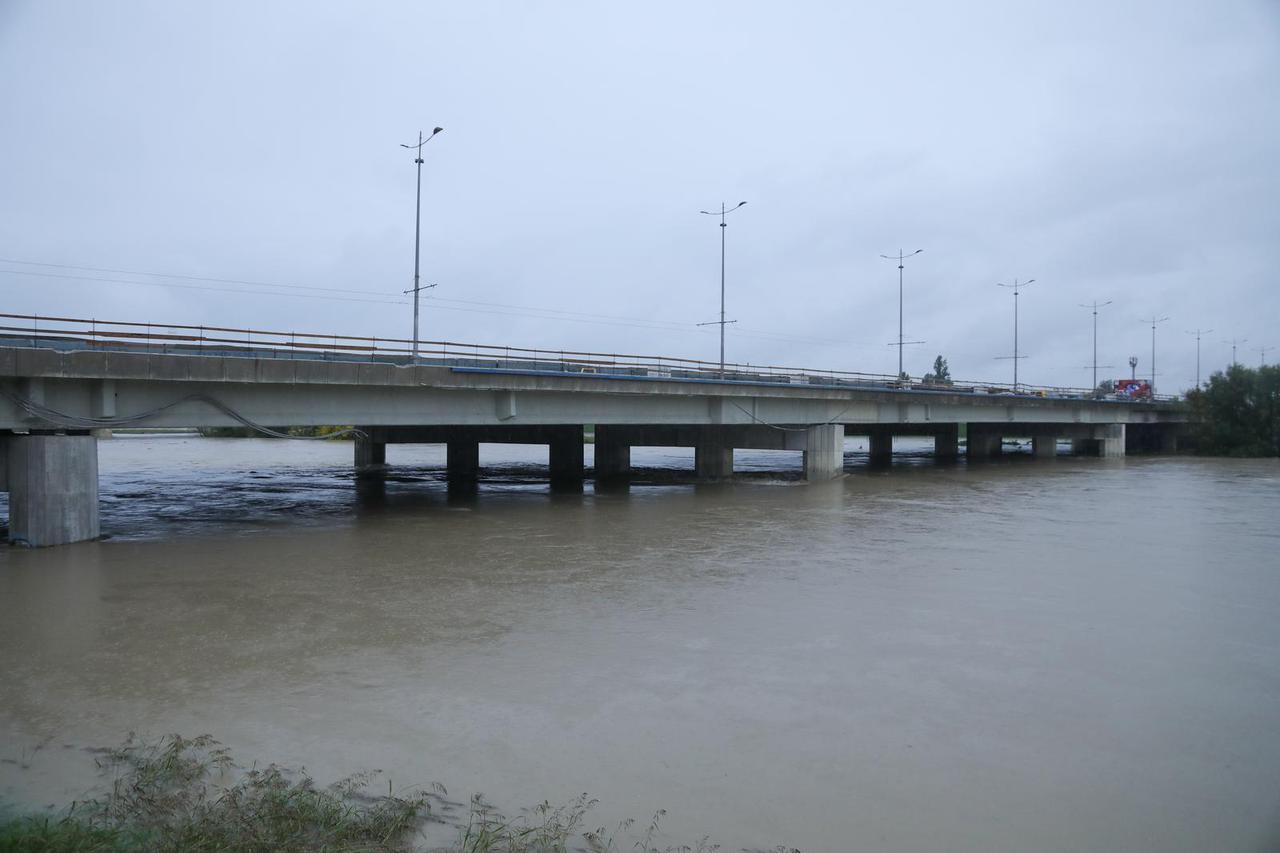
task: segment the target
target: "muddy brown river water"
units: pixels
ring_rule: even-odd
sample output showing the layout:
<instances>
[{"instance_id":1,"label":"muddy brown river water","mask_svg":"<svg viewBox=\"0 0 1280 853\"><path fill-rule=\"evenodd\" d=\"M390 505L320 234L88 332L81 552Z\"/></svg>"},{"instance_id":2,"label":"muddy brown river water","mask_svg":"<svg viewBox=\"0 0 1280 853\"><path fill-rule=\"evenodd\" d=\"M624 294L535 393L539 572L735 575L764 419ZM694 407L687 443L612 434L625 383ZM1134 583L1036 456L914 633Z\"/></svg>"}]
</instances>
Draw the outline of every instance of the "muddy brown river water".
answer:
<instances>
[{"instance_id":1,"label":"muddy brown river water","mask_svg":"<svg viewBox=\"0 0 1280 853\"><path fill-rule=\"evenodd\" d=\"M636 450L641 473L629 490L552 494L542 480L543 448L484 447L488 476L474 496L447 493L440 447L391 447L392 476L383 495L354 488L350 444L161 437L107 439L100 443L105 541L45 550L0 549L0 800L24 806L70 801L97 783L86 747L118 744L126 734L212 733L242 758L304 766L321 780L379 767L399 786L441 781L459 798L477 790L508 808L593 794L599 823L668 809L664 827L673 842L709 835L727 850L789 844L809 853L832 851L1257 851L1280 849L1280 468L1276 460L1014 458L987 465L935 467L921 451L884 472L866 469L864 449L850 441L847 478L823 485L799 483L797 454L740 453L737 483L699 486L682 479L692 456L679 450Z\"/></svg>"}]
</instances>

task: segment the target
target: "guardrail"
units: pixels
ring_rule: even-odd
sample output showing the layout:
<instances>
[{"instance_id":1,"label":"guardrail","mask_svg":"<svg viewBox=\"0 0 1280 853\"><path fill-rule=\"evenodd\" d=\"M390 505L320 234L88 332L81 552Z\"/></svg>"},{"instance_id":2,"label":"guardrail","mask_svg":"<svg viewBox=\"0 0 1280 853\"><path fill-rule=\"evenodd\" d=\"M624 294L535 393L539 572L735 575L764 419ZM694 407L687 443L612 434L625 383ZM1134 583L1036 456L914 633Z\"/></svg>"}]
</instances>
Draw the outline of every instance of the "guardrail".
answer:
<instances>
[{"instance_id":1,"label":"guardrail","mask_svg":"<svg viewBox=\"0 0 1280 853\"><path fill-rule=\"evenodd\" d=\"M726 362L722 376L720 363L680 357L593 352L442 341L417 341L417 363L435 365L689 380L711 380L948 392L1086 399L1094 397L1090 389L1021 385L1016 388L1006 383L959 381L944 385L902 379L886 374ZM0 313L0 344L69 350L79 349L374 362L402 364L413 363L413 340L405 339L193 325L166 324Z\"/></svg>"}]
</instances>

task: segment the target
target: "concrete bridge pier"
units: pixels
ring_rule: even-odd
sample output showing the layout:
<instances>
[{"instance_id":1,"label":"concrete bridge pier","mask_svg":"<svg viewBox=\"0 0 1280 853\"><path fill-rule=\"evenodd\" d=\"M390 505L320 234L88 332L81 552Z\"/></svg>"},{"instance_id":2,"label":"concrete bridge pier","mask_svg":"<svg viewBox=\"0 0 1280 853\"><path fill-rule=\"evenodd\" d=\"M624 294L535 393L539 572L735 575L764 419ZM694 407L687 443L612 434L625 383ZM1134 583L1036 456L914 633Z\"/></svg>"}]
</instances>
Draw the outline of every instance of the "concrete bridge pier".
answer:
<instances>
[{"instance_id":1,"label":"concrete bridge pier","mask_svg":"<svg viewBox=\"0 0 1280 853\"><path fill-rule=\"evenodd\" d=\"M959 457L959 425L947 425L934 434L934 451L935 461L939 463L954 463Z\"/></svg>"},{"instance_id":2,"label":"concrete bridge pier","mask_svg":"<svg viewBox=\"0 0 1280 853\"><path fill-rule=\"evenodd\" d=\"M977 424L969 423L967 430L967 460L971 462L981 461L995 458L1001 456L1003 435L1001 430L984 424Z\"/></svg>"},{"instance_id":3,"label":"concrete bridge pier","mask_svg":"<svg viewBox=\"0 0 1280 853\"><path fill-rule=\"evenodd\" d=\"M594 457L595 476L597 480L619 479L629 475L631 468L631 447L618 432L606 425L596 425L595 430Z\"/></svg>"},{"instance_id":4,"label":"concrete bridge pier","mask_svg":"<svg viewBox=\"0 0 1280 853\"><path fill-rule=\"evenodd\" d=\"M479 440L457 439L446 442L446 476L448 481L461 483L475 481L479 479Z\"/></svg>"},{"instance_id":5,"label":"concrete bridge pier","mask_svg":"<svg viewBox=\"0 0 1280 853\"><path fill-rule=\"evenodd\" d=\"M695 473L698 478L712 480L732 477L734 449L731 443L723 436L706 431L695 444Z\"/></svg>"},{"instance_id":6,"label":"concrete bridge pier","mask_svg":"<svg viewBox=\"0 0 1280 853\"><path fill-rule=\"evenodd\" d=\"M1089 455L1115 458L1126 456L1126 426L1122 424L1107 424L1092 427L1092 435L1073 439L1073 454L1078 455Z\"/></svg>"},{"instance_id":7,"label":"concrete bridge pier","mask_svg":"<svg viewBox=\"0 0 1280 853\"><path fill-rule=\"evenodd\" d=\"M585 470L584 459L584 435L582 425L552 428L549 443L549 474L552 486L581 488Z\"/></svg>"},{"instance_id":8,"label":"concrete bridge pier","mask_svg":"<svg viewBox=\"0 0 1280 853\"><path fill-rule=\"evenodd\" d=\"M892 433L885 431L883 432L874 432L869 435L869 464L876 467L886 467L892 464L893 438Z\"/></svg>"},{"instance_id":9,"label":"concrete bridge pier","mask_svg":"<svg viewBox=\"0 0 1280 853\"><path fill-rule=\"evenodd\" d=\"M1032 452L1034 457L1038 459L1054 458L1057 454L1057 436L1036 434L1032 438Z\"/></svg>"},{"instance_id":10,"label":"concrete bridge pier","mask_svg":"<svg viewBox=\"0 0 1280 853\"><path fill-rule=\"evenodd\" d=\"M375 476L385 471L386 457L386 440L380 440L373 428L361 428L366 435L356 435L354 442L354 466L356 470L357 476Z\"/></svg>"},{"instance_id":11,"label":"concrete bridge pier","mask_svg":"<svg viewBox=\"0 0 1280 853\"><path fill-rule=\"evenodd\" d=\"M58 545L98 538L100 534L98 480L97 439L87 434L28 434L8 436L0 439L0 453L6 460L0 467L0 487L7 487L9 492L9 542L39 547Z\"/></svg>"},{"instance_id":12,"label":"concrete bridge pier","mask_svg":"<svg viewBox=\"0 0 1280 853\"><path fill-rule=\"evenodd\" d=\"M833 479L843 474L844 463L844 426L837 424L822 424L808 427L805 437L806 442L803 454L803 463L806 479L810 481Z\"/></svg>"}]
</instances>

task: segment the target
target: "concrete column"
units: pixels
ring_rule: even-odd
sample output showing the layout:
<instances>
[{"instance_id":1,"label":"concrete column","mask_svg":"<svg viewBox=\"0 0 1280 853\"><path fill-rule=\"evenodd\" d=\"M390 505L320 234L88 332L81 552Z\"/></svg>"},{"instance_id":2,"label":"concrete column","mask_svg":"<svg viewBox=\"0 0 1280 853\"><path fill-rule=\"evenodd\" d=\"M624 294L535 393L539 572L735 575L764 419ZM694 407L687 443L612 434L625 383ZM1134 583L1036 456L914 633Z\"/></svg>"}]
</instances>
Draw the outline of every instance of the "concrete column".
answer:
<instances>
[{"instance_id":1,"label":"concrete column","mask_svg":"<svg viewBox=\"0 0 1280 853\"><path fill-rule=\"evenodd\" d=\"M630 474L631 446L621 439L618 433L607 426L596 425L595 430L594 457L595 476L597 480L622 477Z\"/></svg>"},{"instance_id":2,"label":"concrete column","mask_svg":"<svg viewBox=\"0 0 1280 853\"><path fill-rule=\"evenodd\" d=\"M551 482L558 484L580 484L584 476L584 443L583 428L579 426L556 428L549 444L549 465Z\"/></svg>"},{"instance_id":3,"label":"concrete column","mask_svg":"<svg viewBox=\"0 0 1280 853\"><path fill-rule=\"evenodd\" d=\"M1057 437L1052 435L1036 435L1032 437L1033 452L1033 456L1038 459L1053 458L1057 455Z\"/></svg>"},{"instance_id":4,"label":"concrete column","mask_svg":"<svg viewBox=\"0 0 1280 853\"><path fill-rule=\"evenodd\" d=\"M967 433L967 459L972 462L997 457L1002 453L1002 433L985 425L968 424Z\"/></svg>"},{"instance_id":5,"label":"concrete column","mask_svg":"<svg viewBox=\"0 0 1280 853\"><path fill-rule=\"evenodd\" d=\"M478 479L479 473L479 440L449 440L446 445L446 466L447 478L451 481L465 481Z\"/></svg>"},{"instance_id":6,"label":"concrete column","mask_svg":"<svg viewBox=\"0 0 1280 853\"><path fill-rule=\"evenodd\" d=\"M386 443L372 438L356 435L354 442L354 465L358 474L377 473L385 466L386 458Z\"/></svg>"},{"instance_id":7,"label":"concrete column","mask_svg":"<svg viewBox=\"0 0 1280 853\"><path fill-rule=\"evenodd\" d=\"M10 497L9 538L11 542L41 547L94 539L100 536L98 492L97 439L88 435L15 435L8 438L7 468Z\"/></svg>"},{"instance_id":8,"label":"concrete column","mask_svg":"<svg viewBox=\"0 0 1280 853\"><path fill-rule=\"evenodd\" d=\"M1125 424L1112 424L1103 426L1097 428L1100 455L1104 457L1125 457Z\"/></svg>"},{"instance_id":9,"label":"concrete column","mask_svg":"<svg viewBox=\"0 0 1280 853\"><path fill-rule=\"evenodd\" d=\"M704 435L695 446L695 472L698 479L718 479L731 477L733 472L733 447L722 437L711 435Z\"/></svg>"},{"instance_id":10,"label":"concrete column","mask_svg":"<svg viewBox=\"0 0 1280 853\"><path fill-rule=\"evenodd\" d=\"M806 434L806 444L803 453L803 461L806 479L812 481L833 479L843 474L843 464L844 426L837 424L822 424L809 427Z\"/></svg>"},{"instance_id":11,"label":"concrete column","mask_svg":"<svg viewBox=\"0 0 1280 853\"><path fill-rule=\"evenodd\" d=\"M959 425L953 425L934 435L934 451L935 461L941 463L955 462L959 454Z\"/></svg>"},{"instance_id":12,"label":"concrete column","mask_svg":"<svg viewBox=\"0 0 1280 853\"><path fill-rule=\"evenodd\" d=\"M869 439L869 461L872 466L889 466L892 461L892 434L884 432L870 434Z\"/></svg>"}]
</instances>

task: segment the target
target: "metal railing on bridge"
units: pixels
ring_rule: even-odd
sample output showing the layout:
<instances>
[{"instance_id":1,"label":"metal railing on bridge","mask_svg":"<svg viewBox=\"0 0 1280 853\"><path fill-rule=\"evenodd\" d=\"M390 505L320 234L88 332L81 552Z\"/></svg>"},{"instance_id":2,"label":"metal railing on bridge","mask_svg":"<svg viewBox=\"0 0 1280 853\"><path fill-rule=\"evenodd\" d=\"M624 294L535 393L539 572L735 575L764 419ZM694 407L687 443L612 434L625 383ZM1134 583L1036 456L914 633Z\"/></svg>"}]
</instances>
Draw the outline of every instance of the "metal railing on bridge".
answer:
<instances>
[{"instance_id":1,"label":"metal railing on bridge","mask_svg":"<svg viewBox=\"0 0 1280 853\"><path fill-rule=\"evenodd\" d=\"M170 324L0 313L0 345L64 350L100 350L173 354L382 363L401 365L414 364L413 341L408 339L196 325ZM596 375L604 377L806 385L929 392L1015 395L1015 388L1007 383L963 381L940 384L876 373L727 362L722 376L719 363L681 357L592 352L443 341L418 341L417 364L484 370ZM1019 384L1017 396L1087 399L1096 396L1088 389Z\"/></svg>"}]
</instances>

